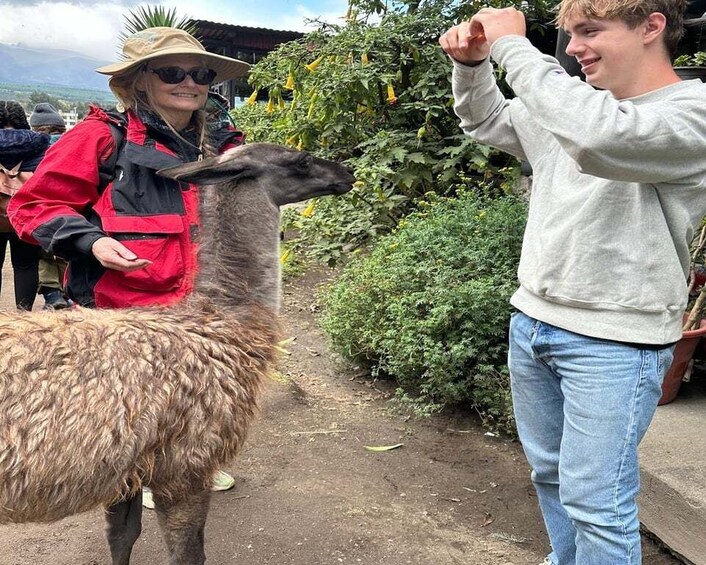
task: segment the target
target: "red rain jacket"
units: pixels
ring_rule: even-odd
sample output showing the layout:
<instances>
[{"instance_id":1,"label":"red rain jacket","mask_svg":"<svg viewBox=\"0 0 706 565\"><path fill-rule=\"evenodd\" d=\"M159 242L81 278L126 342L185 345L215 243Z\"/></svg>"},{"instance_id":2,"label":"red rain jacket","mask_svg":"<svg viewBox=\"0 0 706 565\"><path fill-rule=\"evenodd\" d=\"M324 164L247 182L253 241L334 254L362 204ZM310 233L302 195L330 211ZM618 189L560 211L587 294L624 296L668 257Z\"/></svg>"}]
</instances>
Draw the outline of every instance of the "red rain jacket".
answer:
<instances>
[{"instance_id":1,"label":"red rain jacket","mask_svg":"<svg viewBox=\"0 0 706 565\"><path fill-rule=\"evenodd\" d=\"M119 123L119 119L94 106L87 117L64 135L50 148L34 175L11 200L8 215L20 238L28 242L40 244L45 250L70 261L66 277L67 294L82 306L116 308L173 304L191 293L194 286L199 227L198 211L199 191L198 186L156 176L155 171L191 160L177 155L175 137L167 131L146 126L135 113L130 112L124 141L117 157L114 180L101 191L98 166L113 154L115 144L108 121ZM106 269L91 254L92 243L106 235L115 238L141 258L149 259L153 264L130 273ZM219 153L242 143L242 132L229 128L217 133Z\"/></svg>"}]
</instances>

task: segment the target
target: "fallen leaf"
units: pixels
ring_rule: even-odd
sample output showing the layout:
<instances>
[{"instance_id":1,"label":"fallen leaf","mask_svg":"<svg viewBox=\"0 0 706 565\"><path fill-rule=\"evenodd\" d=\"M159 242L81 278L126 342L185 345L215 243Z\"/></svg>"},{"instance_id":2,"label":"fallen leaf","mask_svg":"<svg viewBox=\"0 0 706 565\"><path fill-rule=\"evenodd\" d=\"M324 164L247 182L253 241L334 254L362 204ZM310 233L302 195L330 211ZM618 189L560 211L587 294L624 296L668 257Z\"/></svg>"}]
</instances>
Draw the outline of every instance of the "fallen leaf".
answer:
<instances>
[{"instance_id":1,"label":"fallen leaf","mask_svg":"<svg viewBox=\"0 0 706 565\"><path fill-rule=\"evenodd\" d=\"M495 518L489 513L486 513L485 515L485 519L482 525L482 527L484 527L494 522Z\"/></svg>"},{"instance_id":2,"label":"fallen leaf","mask_svg":"<svg viewBox=\"0 0 706 565\"><path fill-rule=\"evenodd\" d=\"M393 450L401 447L405 444L401 443L396 444L387 446L364 446L365 449L369 451L376 452L383 452Z\"/></svg>"}]
</instances>

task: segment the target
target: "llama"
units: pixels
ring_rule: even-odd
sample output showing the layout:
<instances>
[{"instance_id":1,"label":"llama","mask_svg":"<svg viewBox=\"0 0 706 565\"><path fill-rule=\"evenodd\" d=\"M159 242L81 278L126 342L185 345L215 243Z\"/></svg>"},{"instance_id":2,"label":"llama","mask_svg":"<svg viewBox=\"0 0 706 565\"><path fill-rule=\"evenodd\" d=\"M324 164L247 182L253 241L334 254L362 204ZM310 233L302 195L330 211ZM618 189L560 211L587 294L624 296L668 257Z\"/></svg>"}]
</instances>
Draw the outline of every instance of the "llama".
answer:
<instances>
[{"instance_id":1,"label":"llama","mask_svg":"<svg viewBox=\"0 0 706 565\"><path fill-rule=\"evenodd\" d=\"M109 310L73 309L51 313L0 312L0 336L5 352L0 358L0 523L55 520L102 505L107 508L107 534L113 565L128 565L133 545L141 533L141 486L153 488L156 511L172 565L204 564L204 529L208 508L211 475L239 452L255 413L262 382L275 361L279 291L279 207L285 204L350 190L354 179L346 167L270 143L240 146L221 156L160 171L166 178L202 183L200 265L193 296L176 306Z\"/></svg>"}]
</instances>

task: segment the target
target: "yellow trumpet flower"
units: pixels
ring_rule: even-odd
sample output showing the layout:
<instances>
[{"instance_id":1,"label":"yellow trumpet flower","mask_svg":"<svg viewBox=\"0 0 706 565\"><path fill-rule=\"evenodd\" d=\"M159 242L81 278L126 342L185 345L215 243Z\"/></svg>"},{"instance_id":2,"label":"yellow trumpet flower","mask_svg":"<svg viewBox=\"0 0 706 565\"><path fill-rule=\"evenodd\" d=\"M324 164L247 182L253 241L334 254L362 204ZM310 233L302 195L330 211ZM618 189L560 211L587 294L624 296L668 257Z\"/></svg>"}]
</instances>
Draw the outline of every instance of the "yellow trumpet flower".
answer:
<instances>
[{"instance_id":1,"label":"yellow trumpet flower","mask_svg":"<svg viewBox=\"0 0 706 565\"><path fill-rule=\"evenodd\" d=\"M324 57L322 56L319 57L309 64L304 67L310 72L314 72L316 69L321 63Z\"/></svg>"},{"instance_id":2,"label":"yellow trumpet flower","mask_svg":"<svg viewBox=\"0 0 706 565\"><path fill-rule=\"evenodd\" d=\"M391 84L387 84L387 102L391 104L395 104L398 100L395 94L394 88Z\"/></svg>"},{"instance_id":3,"label":"yellow trumpet flower","mask_svg":"<svg viewBox=\"0 0 706 565\"><path fill-rule=\"evenodd\" d=\"M274 110L274 99L272 98L270 98L267 105L266 110L267 113L272 113Z\"/></svg>"},{"instance_id":4,"label":"yellow trumpet flower","mask_svg":"<svg viewBox=\"0 0 706 565\"><path fill-rule=\"evenodd\" d=\"M311 217L314 213L315 205L316 205L316 201L315 199L310 202L310 203L300 214L302 216L307 218Z\"/></svg>"},{"instance_id":5,"label":"yellow trumpet flower","mask_svg":"<svg viewBox=\"0 0 706 565\"><path fill-rule=\"evenodd\" d=\"M294 76L291 70L290 70L286 83L284 87L285 88L289 90L293 90L294 86Z\"/></svg>"},{"instance_id":6,"label":"yellow trumpet flower","mask_svg":"<svg viewBox=\"0 0 706 565\"><path fill-rule=\"evenodd\" d=\"M370 62L369 61L367 53L362 53L361 57L361 61L362 65L366 65Z\"/></svg>"},{"instance_id":7,"label":"yellow trumpet flower","mask_svg":"<svg viewBox=\"0 0 706 565\"><path fill-rule=\"evenodd\" d=\"M278 98L278 107L280 110L285 108L285 103L281 95Z\"/></svg>"},{"instance_id":8,"label":"yellow trumpet flower","mask_svg":"<svg viewBox=\"0 0 706 565\"><path fill-rule=\"evenodd\" d=\"M254 105L256 102L258 94L258 90L256 88L247 100L246 104L249 105Z\"/></svg>"}]
</instances>

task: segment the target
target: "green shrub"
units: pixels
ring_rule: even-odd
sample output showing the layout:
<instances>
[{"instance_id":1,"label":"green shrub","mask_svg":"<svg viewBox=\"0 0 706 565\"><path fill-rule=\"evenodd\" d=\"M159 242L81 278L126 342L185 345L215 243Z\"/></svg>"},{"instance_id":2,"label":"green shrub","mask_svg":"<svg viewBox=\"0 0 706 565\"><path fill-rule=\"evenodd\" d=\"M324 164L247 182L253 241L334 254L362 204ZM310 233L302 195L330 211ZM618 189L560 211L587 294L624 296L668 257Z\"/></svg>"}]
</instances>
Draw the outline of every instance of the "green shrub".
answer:
<instances>
[{"instance_id":1,"label":"green shrub","mask_svg":"<svg viewBox=\"0 0 706 565\"><path fill-rule=\"evenodd\" d=\"M432 196L423 210L403 220L394 232L381 238L369 255L357 257L347 265L338 281L322 292L324 311L321 322L335 349L355 361L365 363L377 374L387 375L431 404L446 404L470 401L489 425L510 432L514 430L506 364L508 323L510 311L509 298L517 286L516 273L527 208L519 198L512 196L490 199L464 190L456 200Z\"/></svg>"}]
</instances>

